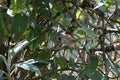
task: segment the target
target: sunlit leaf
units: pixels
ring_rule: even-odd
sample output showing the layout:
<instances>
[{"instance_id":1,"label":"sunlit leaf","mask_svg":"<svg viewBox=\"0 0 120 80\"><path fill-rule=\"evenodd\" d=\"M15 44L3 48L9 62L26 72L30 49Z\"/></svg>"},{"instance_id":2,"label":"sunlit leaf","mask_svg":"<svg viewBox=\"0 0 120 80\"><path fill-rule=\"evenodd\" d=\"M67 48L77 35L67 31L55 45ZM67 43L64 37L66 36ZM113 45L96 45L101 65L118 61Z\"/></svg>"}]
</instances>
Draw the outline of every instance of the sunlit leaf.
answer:
<instances>
[{"instance_id":1,"label":"sunlit leaf","mask_svg":"<svg viewBox=\"0 0 120 80\"><path fill-rule=\"evenodd\" d=\"M24 40L16 44L14 48L13 48L8 51L10 59L11 59L20 51L28 45L31 41L35 40L35 38L34 38L30 40Z\"/></svg>"},{"instance_id":2,"label":"sunlit leaf","mask_svg":"<svg viewBox=\"0 0 120 80\"><path fill-rule=\"evenodd\" d=\"M118 20L116 21L120 22L120 17L116 19Z\"/></svg>"},{"instance_id":3,"label":"sunlit leaf","mask_svg":"<svg viewBox=\"0 0 120 80\"><path fill-rule=\"evenodd\" d=\"M39 62L33 59L29 59L29 60L23 62L23 63L30 64L38 63Z\"/></svg>"},{"instance_id":4,"label":"sunlit leaf","mask_svg":"<svg viewBox=\"0 0 120 80\"><path fill-rule=\"evenodd\" d=\"M100 1L94 9L96 9L104 5L107 1L108 0L100 0Z\"/></svg>"},{"instance_id":5,"label":"sunlit leaf","mask_svg":"<svg viewBox=\"0 0 120 80\"><path fill-rule=\"evenodd\" d=\"M84 17L81 13L80 9L79 11L78 9L76 12L76 19L78 19L82 20Z\"/></svg>"},{"instance_id":6,"label":"sunlit leaf","mask_svg":"<svg viewBox=\"0 0 120 80\"><path fill-rule=\"evenodd\" d=\"M86 33L82 30L78 30L77 33L81 35L84 35Z\"/></svg>"},{"instance_id":7,"label":"sunlit leaf","mask_svg":"<svg viewBox=\"0 0 120 80\"><path fill-rule=\"evenodd\" d=\"M76 13L76 18L78 19L80 15L81 11L80 13L80 10L77 10Z\"/></svg>"},{"instance_id":8,"label":"sunlit leaf","mask_svg":"<svg viewBox=\"0 0 120 80\"><path fill-rule=\"evenodd\" d=\"M106 7L108 7L112 4L113 0L107 0L107 2L103 5Z\"/></svg>"},{"instance_id":9,"label":"sunlit leaf","mask_svg":"<svg viewBox=\"0 0 120 80\"><path fill-rule=\"evenodd\" d=\"M37 73L38 74L41 76L41 72L40 72L39 68L36 68L38 67L31 64L28 64L23 62L21 63L14 64L14 66L25 69L26 70Z\"/></svg>"},{"instance_id":10,"label":"sunlit leaf","mask_svg":"<svg viewBox=\"0 0 120 80\"><path fill-rule=\"evenodd\" d=\"M23 5L23 0L14 0L10 1L12 2L11 6L13 10L13 12L14 14L19 13L21 12Z\"/></svg>"},{"instance_id":11,"label":"sunlit leaf","mask_svg":"<svg viewBox=\"0 0 120 80\"><path fill-rule=\"evenodd\" d=\"M48 64L48 62L44 60L38 59L30 59L28 60L23 62L23 63L32 64L39 63L44 64Z\"/></svg>"}]
</instances>

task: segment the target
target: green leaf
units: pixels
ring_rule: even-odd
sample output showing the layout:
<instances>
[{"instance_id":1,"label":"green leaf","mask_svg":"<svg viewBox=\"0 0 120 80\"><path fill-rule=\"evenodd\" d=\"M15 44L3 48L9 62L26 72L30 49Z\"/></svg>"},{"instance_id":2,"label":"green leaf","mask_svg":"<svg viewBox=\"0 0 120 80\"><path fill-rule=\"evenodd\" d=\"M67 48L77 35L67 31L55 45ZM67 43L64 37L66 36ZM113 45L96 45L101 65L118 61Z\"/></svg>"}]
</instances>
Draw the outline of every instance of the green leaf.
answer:
<instances>
[{"instance_id":1,"label":"green leaf","mask_svg":"<svg viewBox=\"0 0 120 80\"><path fill-rule=\"evenodd\" d=\"M90 72L89 77L90 79L95 80L104 80L102 74L98 71L97 70L93 72Z\"/></svg>"},{"instance_id":2,"label":"green leaf","mask_svg":"<svg viewBox=\"0 0 120 80\"><path fill-rule=\"evenodd\" d=\"M111 66L111 67L117 74L119 78L120 76L120 72L116 66L112 61L108 55L106 55L106 59L108 60L106 60L108 65Z\"/></svg>"},{"instance_id":3,"label":"green leaf","mask_svg":"<svg viewBox=\"0 0 120 80\"><path fill-rule=\"evenodd\" d=\"M44 43L46 38L45 34L43 34L41 30L42 30L42 26L38 26L35 28L31 28L28 36L27 39L29 39L33 37L37 37L37 39L36 39L32 42L30 43L29 48L32 50L36 50L36 48L42 44L43 41ZM39 43L40 45L38 45Z\"/></svg>"},{"instance_id":4,"label":"green leaf","mask_svg":"<svg viewBox=\"0 0 120 80\"><path fill-rule=\"evenodd\" d=\"M91 42L88 42L86 46L85 47L86 50L88 51L95 45Z\"/></svg>"},{"instance_id":5,"label":"green leaf","mask_svg":"<svg viewBox=\"0 0 120 80\"><path fill-rule=\"evenodd\" d=\"M52 54L48 51L42 51L44 52L40 52L38 55L38 59L45 60L49 59L51 55Z\"/></svg>"},{"instance_id":6,"label":"green leaf","mask_svg":"<svg viewBox=\"0 0 120 80\"><path fill-rule=\"evenodd\" d=\"M76 12L76 18L78 19L81 13L80 9L79 11L78 9Z\"/></svg>"},{"instance_id":7,"label":"green leaf","mask_svg":"<svg viewBox=\"0 0 120 80\"><path fill-rule=\"evenodd\" d=\"M0 59L3 61L7 68L7 70L9 70L7 64L8 66L6 58L4 57L6 56L0 55Z\"/></svg>"},{"instance_id":8,"label":"green leaf","mask_svg":"<svg viewBox=\"0 0 120 80\"><path fill-rule=\"evenodd\" d=\"M117 21L120 22L120 17L119 18L118 16Z\"/></svg>"},{"instance_id":9,"label":"green leaf","mask_svg":"<svg viewBox=\"0 0 120 80\"><path fill-rule=\"evenodd\" d=\"M86 33L82 30L78 30L77 33L81 35L84 35Z\"/></svg>"},{"instance_id":10,"label":"green leaf","mask_svg":"<svg viewBox=\"0 0 120 80\"><path fill-rule=\"evenodd\" d=\"M98 63L98 57L94 56L91 55L90 58L90 62L87 66L86 69L92 71L96 70Z\"/></svg>"},{"instance_id":11,"label":"green leaf","mask_svg":"<svg viewBox=\"0 0 120 80\"><path fill-rule=\"evenodd\" d=\"M86 67L86 68L83 72L83 74L87 75L90 79L95 80L102 80L103 78L102 74L98 71L96 69L98 65L98 57L91 55L90 58L90 62Z\"/></svg>"},{"instance_id":12,"label":"green leaf","mask_svg":"<svg viewBox=\"0 0 120 80\"><path fill-rule=\"evenodd\" d=\"M48 64L50 63L44 60L38 59L34 59L37 61L41 64Z\"/></svg>"},{"instance_id":13,"label":"green leaf","mask_svg":"<svg viewBox=\"0 0 120 80\"><path fill-rule=\"evenodd\" d=\"M13 13L16 14L20 13L24 5L23 6L23 1L25 0L13 0L11 1L12 5L11 3L11 8L13 9Z\"/></svg>"},{"instance_id":14,"label":"green leaf","mask_svg":"<svg viewBox=\"0 0 120 80\"><path fill-rule=\"evenodd\" d=\"M19 15L15 15L13 18L11 27L11 31L14 33L16 41L18 39L19 39L27 28L28 26L28 20L27 16L18 14Z\"/></svg>"},{"instance_id":15,"label":"green leaf","mask_svg":"<svg viewBox=\"0 0 120 80\"><path fill-rule=\"evenodd\" d=\"M38 67L37 69L37 66L34 66L34 65L22 62L23 63L18 63L13 65L15 66L29 71L34 72L40 75L41 77L41 73Z\"/></svg>"},{"instance_id":16,"label":"green leaf","mask_svg":"<svg viewBox=\"0 0 120 80\"><path fill-rule=\"evenodd\" d=\"M62 74L58 80L75 80L77 79L73 76L69 76L65 74L63 74L63 76Z\"/></svg>"},{"instance_id":17,"label":"green leaf","mask_svg":"<svg viewBox=\"0 0 120 80\"><path fill-rule=\"evenodd\" d=\"M1 22L0 26L0 30L1 32L5 29L2 29L6 26L5 25L3 18L3 15L0 14L0 24Z\"/></svg>"},{"instance_id":18,"label":"green leaf","mask_svg":"<svg viewBox=\"0 0 120 80\"><path fill-rule=\"evenodd\" d=\"M56 72L54 72L53 74L52 72L51 78L52 76L53 80L57 80L59 78L60 74Z\"/></svg>"},{"instance_id":19,"label":"green leaf","mask_svg":"<svg viewBox=\"0 0 120 80\"><path fill-rule=\"evenodd\" d=\"M51 64L53 70L57 70L58 68L58 66L57 57L54 57L53 62Z\"/></svg>"},{"instance_id":20,"label":"green leaf","mask_svg":"<svg viewBox=\"0 0 120 80\"><path fill-rule=\"evenodd\" d=\"M107 2L103 5L106 7L112 6L111 5L113 2L113 0L107 0Z\"/></svg>"},{"instance_id":21,"label":"green leaf","mask_svg":"<svg viewBox=\"0 0 120 80\"><path fill-rule=\"evenodd\" d=\"M77 10L76 13L76 19L78 19L82 20L84 17L84 15L82 15L80 10Z\"/></svg>"},{"instance_id":22,"label":"green leaf","mask_svg":"<svg viewBox=\"0 0 120 80\"><path fill-rule=\"evenodd\" d=\"M71 67L75 67L75 63L73 58L70 58L69 63L69 64Z\"/></svg>"},{"instance_id":23,"label":"green leaf","mask_svg":"<svg viewBox=\"0 0 120 80\"><path fill-rule=\"evenodd\" d=\"M85 26L86 27L82 27L82 28L86 33L88 35L94 40L96 40L96 36L94 32L93 33L92 29L89 28Z\"/></svg>"},{"instance_id":24,"label":"green leaf","mask_svg":"<svg viewBox=\"0 0 120 80\"><path fill-rule=\"evenodd\" d=\"M8 33L9 28L10 28L9 26L10 22L9 24L10 18L7 14L0 14L0 32L7 33Z\"/></svg>"},{"instance_id":25,"label":"green leaf","mask_svg":"<svg viewBox=\"0 0 120 80\"><path fill-rule=\"evenodd\" d=\"M63 57L59 57L58 59L57 57L57 63L61 66L59 67L63 68L67 67L67 62L65 58Z\"/></svg>"},{"instance_id":26,"label":"green leaf","mask_svg":"<svg viewBox=\"0 0 120 80\"><path fill-rule=\"evenodd\" d=\"M39 13L43 16L47 16L50 15L50 6L51 0L40 0L38 1L39 3L39 8L37 9L38 13Z\"/></svg>"}]
</instances>

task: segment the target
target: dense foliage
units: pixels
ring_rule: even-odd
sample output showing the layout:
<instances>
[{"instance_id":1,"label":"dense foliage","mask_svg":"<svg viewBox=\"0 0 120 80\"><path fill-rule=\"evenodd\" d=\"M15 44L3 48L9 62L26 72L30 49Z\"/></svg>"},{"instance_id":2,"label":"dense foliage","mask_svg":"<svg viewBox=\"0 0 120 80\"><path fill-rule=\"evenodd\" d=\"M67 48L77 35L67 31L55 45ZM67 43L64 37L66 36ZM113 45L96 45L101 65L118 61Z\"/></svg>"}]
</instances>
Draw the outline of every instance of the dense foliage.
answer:
<instances>
[{"instance_id":1,"label":"dense foliage","mask_svg":"<svg viewBox=\"0 0 120 80\"><path fill-rule=\"evenodd\" d=\"M120 74L120 34L120 0L0 0L0 80L53 80L51 79L58 80L119 80Z\"/></svg>"}]
</instances>

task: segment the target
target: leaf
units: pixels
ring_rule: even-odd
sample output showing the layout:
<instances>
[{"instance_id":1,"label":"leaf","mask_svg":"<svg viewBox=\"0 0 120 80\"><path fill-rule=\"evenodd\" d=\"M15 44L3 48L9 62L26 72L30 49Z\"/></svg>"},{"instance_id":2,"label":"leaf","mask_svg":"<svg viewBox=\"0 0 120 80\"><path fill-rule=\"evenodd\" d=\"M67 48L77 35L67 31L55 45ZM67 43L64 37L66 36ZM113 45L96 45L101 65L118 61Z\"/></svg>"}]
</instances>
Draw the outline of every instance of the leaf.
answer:
<instances>
[{"instance_id":1,"label":"leaf","mask_svg":"<svg viewBox=\"0 0 120 80\"><path fill-rule=\"evenodd\" d=\"M94 10L104 5L107 1L108 0L100 0L100 1L94 9Z\"/></svg>"},{"instance_id":2,"label":"leaf","mask_svg":"<svg viewBox=\"0 0 120 80\"><path fill-rule=\"evenodd\" d=\"M0 77L2 77L4 73L1 69L0 72Z\"/></svg>"},{"instance_id":3,"label":"leaf","mask_svg":"<svg viewBox=\"0 0 120 80\"><path fill-rule=\"evenodd\" d=\"M28 26L28 20L27 16L18 14L14 16L12 22L11 27L11 31L14 33L16 41L18 39L19 39L27 28Z\"/></svg>"},{"instance_id":4,"label":"leaf","mask_svg":"<svg viewBox=\"0 0 120 80\"><path fill-rule=\"evenodd\" d=\"M51 66L53 70L57 70L58 68L58 66L57 57L54 57L53 62L52 61Z\"/></svg>"},{"instance_id":5,"label":"leaf","mask_svg":"<svg viewBox=\"0 0 120 80\"><path fill-rule=\"evenodd\" d=\"M42 51L44 52L40 52L38 56L38 59L45 60L49 59L51 55L52 54L48 51Z\"/></svg>"},{"instance_id":6,"label":"leaf","mask_svg":"<svg viewBox=\"0 0 120 80\"><path fill-rule=\"evenodd\" d=\"M11 60L18 52L19 52L24 48L32 41L36 39L37 38L34 38L30 40L24 40L16 44L15 47L14 47L8 51L9 55L8 55Z\"/></svg>"},{"instance_id":7,"label":"leaf","mask_svg":"<svg viewBox=\"0 0 120 80\"><path fill-rule=\"evenodd\" d=\"M11 6L13 10L13 13L16 14L20 13L22 9L23 5L24 7L23 2L25 0L12 0L11 3L12 3Z\"/></svg>"},{"instance_id":8,"label":"leaf","mask_svg":"<svg viewBox=\"0 0 120 80\"><path fill-rule=\"evenodd\" d=\"M88 35L94 40L96 40L96 36L94 32L92 31L93 30L87 27L82 27L82 28L86 33Z\"/></svg>"},{"instance_id":9,"label":"leaf","mask_svg":"<svg viewBox=\"0 0 120 80\"><path fill-rule=\"evenodd\" d=\"M2 55L0 55L0 59L7 65L7 63L6 58Z\"/></svg>"},{"instance_id":10,"label":"leaf","mask_svg":"<svg viewBox=\"0 0 120 80\"><path fill-rule=\"evenodd\" d=\"M78 30L77 33L81 35L84 35L86 33L82 30Z\"/></svg>"},{"instance_id":11,"label":"leaf","mask_svg":"<svg viewBox=\"0 0 120 80\"><path fill-rule=\"evenodd\" d=\"M75 67L75 63L73 58L70 58L69 63L69 64L71 67Z\"/></svg>"},{"instance_id":12,"label":"leaf","mask_svg":"<svg viewBox=\"0 0 120 80\"><path fill-rule=\"evenodd\" d=\"M63 68L67 67L67 62L65 58L63 57L59 57L58 59L57 57L57 63L61 66L59 67Z\"/></svg>"},{"instance_id":13,"label":"leaf","mask_svg":"<svg viewBox=\"0 0 120 80\"><path fill-rule=\"evenodd\" d=\"M118 0L118 7L120 10L120 0Z\"/></svg>"},{"instance_id":14,"label":"leaf","mask_svg":"<svg viewBox=\"0 0 120 80\"><path fill-rule=\"evenodd\" d=\"M4 63L6 66L8 72L9 70L8 64L6 58L2 55L0 55L0 58Z\"/></svg>"},{"instance_id":15,"label":"leaf","mask_svg":"<svg viewBox=\"0 0 120 80\"><path fill-rule=\"evenodd\" d=\"M29 71L34 72L40 75L41 77L41 73L37 67L38 66L34 66L34 65L22 62L23 63L18 63L13 65L15 66Z\"/></svg>"},{"instance_id":16,"label":"leaf","mask_svg":"<svg viewBox=\"0 0 120 80\"><path fill-rule=\"evenodd\" d=\"M87 45L85 47L86 50L88 51L95 45L91 42L87 43Z\"/></svg>"},{"instance_id":17,"label":"leaf","mask_svg":"<svg viewBox=\"0 0 120 80\"><path fill-rule=\"evenodd\" d=\"M24 63L31 64L40 63L44 64L48 64L48 62L44 60L38 59L29 59L29 60L22 62Z\"/></svg>"},{"instance_id":18,"label":"leaf","mask_svg":"<svg viewBox=\"0 0 120 80\"><path fill-rule=\"evenodd\" d=\"M51 77L53 80L57 80L59 78L60 74L57 72L53 72L55 73L52 73Z\"/></svg>"},{"instance_id":19,"label":"leaf","mask_svg":"<svg viewBox=\"0 0 120 80\"><path fill-rule=\"evenodd\" d=\"M80 13L80 10L77 10L76 13L76 18L78 19L80 15L81 11Z\"/></svg>"},{"instance_id":20,"label":"leaf","mask_svg":"<svg viewBox=\"0 0 120 80\"><path fill-rule=\"evenodd\" d=\"M107 0L107 1L104 5L105 7L109 7L113 2L113 0Z\"/></svg>"},{"instance_id":21,"label":"leaf","mask_svg":"<svg viewBox=\"0 0 120 80\"><path fill-rule=\"evenodd\" d=\"M27 38L28 39L30 39L34 37L37 37L35 40L30 43L29 48L32 50L36 50L36 47L37 49L39 45L37 44L42 44L42 42L45 42L46 36L45 38L45 34L43 34L41 30L42 30L42 27L40 26L35 27L37 28L31 28L31 29Z\"/></svg>"},{"instance_id":22,"label":"leaf","mask_svg":"<svg viewBox=\"0 0 120 80\"><path fill-rule=\"evenodd\" d=\"M10 21L10 17L6 14L0 14L0 32L2 32L6 34L7 32L8 34L9 29L8 24L10 24L9 21Z\"/></svg>"},{"instance_id":23,"label":"leaf","mask_svg":"<svg viewBox=\"0 0 120 80\"><path fill-rule=\"evenodd\" d=\"M40 1L39 4L40 8L39 6L38 12L42 13L41 14L41 15L46 16L48 16L50 13L50 5L49 5L51 2L51 0L38 0Z\"/></svg>"},{"instance_id":24,"label":"leaf","mask_svg":"<svg viewBox=\"0 0 120 80\"><path fill-rule=\"evenodd\" d=\"M112 61L108 55L106 53L106 57L107 61L106 59L108 65L111 66L111 67L117 74L119 78L120 76L120 72L116 66Z\"/></svg>"},{"instance_id":25,"label":"leaf","mask_svg":"<svg viewBox=\"0 0 120 80\"><path fill-rule=\"evenodd\" d=\"M0 30L2 33L4 26L5 28L5 24L3 19L3 15L0 14L0 24L1 22L0 26Z\"/></svg>"},{"instance_id":26,"label":"leaf","mask_svg":"<svg viewBox=\"0 0 120 80\"><path fill-rule=\"evenodd\" d=\"M89 76L90 79L95 80L104 80L102 75L99 71L95 70L95 71L90 73Z\"/></svg>"},{"instance_id":27,"label":"leaf","mask_svg":"<svg viewBox=\"0 0 120 80\"><path fill-rule=\"evenodd\" d=\"M29 59L29 60L23 62L23 63L30 64L38 63L39 62L33 59Z\"/></svg>"},{"instance_id":28,"label":"leaf","mask_svg":"<svg viewBox=\"0 0 120 80\"><path fill-rule=\"evenodd\" d=\"M117 21L120 22L120 17L119 18L118 16Z\"/></svg>"},{"instance_id":29,"label":"leaf","mask_svg":"<svg viewBox=\"0 0 120 80\"><path fill-rule=\"evenodd\" d=\"M37 61L42 64L48 64L50 63L44 60L38 59L34 59Z\"/></svg>"},{"instance_id":30,"label":"leaf","mask_svg":"<svg viewBox=\"0 0 120 80\"><path fill-rule=\"evenodd\" d=\"M83 72L83 74L87 75L90 79L95 80L102 80L103 78L102 74L98 71L96 69L98 65L98 57L91 55L90 58L90 62L86 67L86 68Z\"/></svg>"},{"instance_id":31,"label":"leaf","mask_svg":"<svg viewBox=\"0 0 120 80\"><path fill-rule=\"evenodd\" d=\"M63 74L63 76L62 74L58 80L75 80L77 79L73 76L69 76L65 74Z\"/></svg>"},{"instance_id":32,"label":"leaf","mask_svg":"<svg viewBox=\"0 0 120 80\"><path fill-rule=\"evenodd\" d=\"M90 56L90 62L87 66L86 69L92 71L96 70L98 63L98 57L94 56Z\"/></svg>"},{"instance_id":33,"label":"leaf","mask_svg":"<svg viewBox=\"0 0 120 80\"><path fill-rule=\"evenodd\" d=\"M76 12L76 19L78 19L83 20L84 16L82 15L80 10L78 9Z\"/></svg>"}]
</instances>

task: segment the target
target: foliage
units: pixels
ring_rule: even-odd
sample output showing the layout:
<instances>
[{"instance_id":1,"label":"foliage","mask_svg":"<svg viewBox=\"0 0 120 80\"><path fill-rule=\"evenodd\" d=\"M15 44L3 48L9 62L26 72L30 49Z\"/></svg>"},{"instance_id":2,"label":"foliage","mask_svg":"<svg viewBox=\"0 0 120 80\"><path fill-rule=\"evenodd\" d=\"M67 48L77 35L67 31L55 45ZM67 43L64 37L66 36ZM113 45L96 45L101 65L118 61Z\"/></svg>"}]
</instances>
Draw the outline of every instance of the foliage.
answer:
<instances>
[{"instance_id":1,"label":"foliage","mask_svg":"<svg viewBox=\"0 0 120 80\"><path fill-rule=\"evenodd\" d=\"M0 80L53 80L51 79L58 80L109 80L113 79L120 80L120 57L119 53L120 47L120 37L119 39L120 33L120 0L1 0L0 3Z\"/></svg>"}]
</instances>

